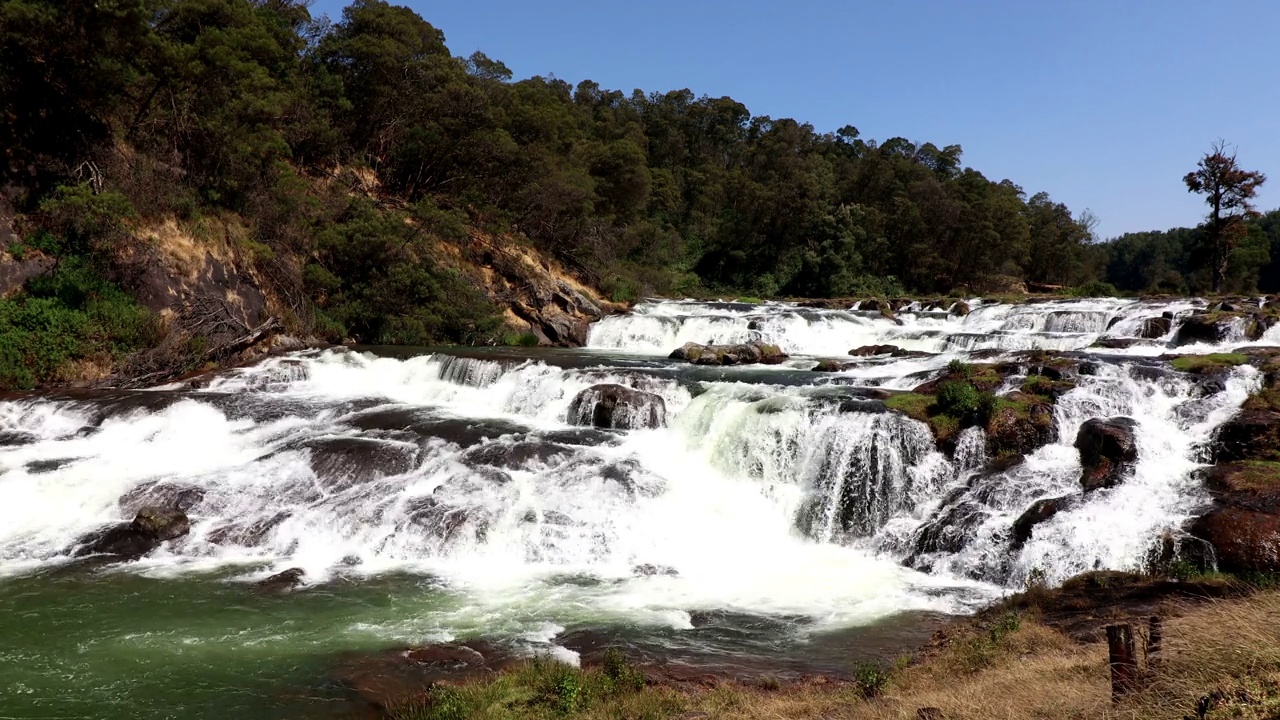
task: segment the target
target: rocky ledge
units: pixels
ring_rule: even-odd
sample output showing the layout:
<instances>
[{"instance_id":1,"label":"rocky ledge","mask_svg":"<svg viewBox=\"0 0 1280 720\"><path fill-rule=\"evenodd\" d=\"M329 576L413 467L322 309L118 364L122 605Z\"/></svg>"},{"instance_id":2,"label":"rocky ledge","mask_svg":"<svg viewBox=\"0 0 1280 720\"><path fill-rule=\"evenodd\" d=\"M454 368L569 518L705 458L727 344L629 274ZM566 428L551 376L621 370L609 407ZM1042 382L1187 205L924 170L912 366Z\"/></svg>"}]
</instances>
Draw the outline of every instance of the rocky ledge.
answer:
<instances>
[{"instance_id":1,"label":"rocky ledge","mask_svg":"<svg viewBox=\"0 0 1280 720\"><path fill-rule=\"evenodd\" d=\"M729 345L704 345L690 342L670 353L669 359L682 360L698 365L726 366L748 364L779 364L790 357L777 346L761 342L752 342Z\"/></svg>"}]
</instances>

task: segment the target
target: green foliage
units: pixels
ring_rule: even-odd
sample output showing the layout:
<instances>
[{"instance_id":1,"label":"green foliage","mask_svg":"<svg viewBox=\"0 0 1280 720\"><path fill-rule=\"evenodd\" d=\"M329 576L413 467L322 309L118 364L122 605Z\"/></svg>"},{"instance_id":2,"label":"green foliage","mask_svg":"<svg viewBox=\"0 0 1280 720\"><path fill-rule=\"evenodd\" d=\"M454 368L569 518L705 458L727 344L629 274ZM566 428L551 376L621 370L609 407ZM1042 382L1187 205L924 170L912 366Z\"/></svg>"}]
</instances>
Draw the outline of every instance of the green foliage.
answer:
<instances>
[{"instance_id":1,"label":"green foliage","mask_svg":"<svg viewBox=\"0 0 1280 720\"><path fill-rule=\"evenodd\" d=\"M157 340L157 329L153 316L114 285L103 280L91 265L79 258L71 257L63 260L53 272L30 282L24 292L7 299L0 299L0 390L29 389L41 383L61 379L72 361L98 357L119 360L132 351L151 345Z\"/></svg>"},{"instance_id":2,"label":"green foliage","mask_svg":"<svg viewBox=\"0 0 1280 720\"><path fill-rule=\"evenodd\" d=\"M1116 297L1120 294L1115 286L1107 282L1101 281L1092 281L1082 285L1072 288L1071 292L1074 296L1081 297Z\"/></svg>"},{"instance_id":3,"label":"green foliage","mask_svg":"<svg viewBox=\"0 0 1280 720\"><path fill-rule=\"evenodd\" d=\"M937 412L961 420L974 417L979 413L982 394L969 382L959 381L946 381L939 385L936 398Z\"/></svg>"},{"instance_id":4,"label":"green foliage","mask_svg":"<svg viewBox=\"0 0 1280 720\"><path fill-rule=\"evenodd\" d=\"M534 347L538 345L539 341L537 335L529 332L523 333L514 333L504 336L503 340L503 344L508 346L529 347Z\"/></svg>"},{"instance_id":5,"label":"green foliage","mask_svg":"<svg viewBox=\"0 0 1280 720\"><path fill-rule=\"evenodd\" d=\"M517 669L507 671L481 681L455 686L434 688L428 695L388 708L388 715L395 720L466 720L472 718L523 718L574 717L607 706L625 706L640 710L639 717L666 717L679 711L679 706L665 695L644 698L645 681L642 673L626 661L617 650L608 650L600 668L582 669L542 658L536 659Z\"/></svg>"},{"instance_id":6,"label":"green foliage","mask_svg":"<svg viewBox=\"0 0 1280 720\"><path fill-rule=\"evenodd\" d=\"M957 375L968 377L972 375L973 371L972 365L959 358L950 361L947 366L947 370L948 374Z\"/></svg>"},{"instance_id":7,"label":"green foliage","mask_svg":"<svg viewBox=\"0 0 1280 720\"><path fill-rule=\"evenodd\" d=\"M855 666L853 672L854 682L860 694L865 698L873 698L879 696L887 686L892 676L891 671L882 668L880 664L869 661L860 661Z\"/></svg>"}]
</instances>

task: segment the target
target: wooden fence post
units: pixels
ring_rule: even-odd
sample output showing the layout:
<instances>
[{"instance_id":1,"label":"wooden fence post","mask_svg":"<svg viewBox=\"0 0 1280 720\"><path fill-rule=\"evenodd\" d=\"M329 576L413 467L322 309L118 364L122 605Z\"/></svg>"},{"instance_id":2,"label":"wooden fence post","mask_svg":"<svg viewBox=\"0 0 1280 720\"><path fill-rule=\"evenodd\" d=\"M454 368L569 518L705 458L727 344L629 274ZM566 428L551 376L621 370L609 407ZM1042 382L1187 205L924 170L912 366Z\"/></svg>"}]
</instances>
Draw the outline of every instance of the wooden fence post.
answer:
<instances>
[{"instance_id":1,"label":"wooden fence post","mask_svg":"<svg viewBox=\"0 0 1280 720\"><path fill-rule=\"evenodd\" d=\"M1158 666L1162 660L1163 619L1158 616L1152 616L1149 620L1149 627L1147 649L1147 669L1149 671Z\"/></svg>"},{"instance_id":2,"label":"wooden fence post","mask_svg":"<svg viewBox=\"0 0 1280 720\"><path fill-rule=\"evenodd\" d=\"M1106 627L1109 651L1109 662L1111 673L1112 698L1115 703L1124 695L1136 689L1137 671L1133 631L1131 624L1114 624Z\"/></svg>"}]
</instances>

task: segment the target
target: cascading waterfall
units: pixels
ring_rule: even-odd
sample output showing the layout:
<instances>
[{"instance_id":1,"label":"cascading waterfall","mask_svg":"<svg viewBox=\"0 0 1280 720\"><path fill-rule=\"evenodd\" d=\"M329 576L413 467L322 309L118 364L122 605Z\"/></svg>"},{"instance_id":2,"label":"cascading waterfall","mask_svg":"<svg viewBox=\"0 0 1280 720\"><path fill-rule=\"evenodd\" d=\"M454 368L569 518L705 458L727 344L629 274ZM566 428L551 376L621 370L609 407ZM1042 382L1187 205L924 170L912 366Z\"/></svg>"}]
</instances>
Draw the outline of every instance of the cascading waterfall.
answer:
<instances>
[{"instance_id":1,"label":"cascading waterfall","mask_svg":"<svg viewBox=\"0 0 1280 720\"><path fill-rule=\"evenodd\" d=\"M406 641L479 632L548 647L563 627L613 623L688 631L699 612L802 618L805 633L869 623L910 610L957 612L974 608L1036 576L1058 582L1085 569L1133 569L1206 501L1197 476L1213 433L1260 384L1259 372L1245 364L1207 385L1149 359L1173 348L1181 322L1201 301L1145 302L1107 299L1010 305L969 300L967 316L950 303L902 304L891 319L879 311L810 308L778 303L651 302L593 325L586 351L466 350L394 357L346 349L301 352L221 374L200 389L182 383L152 390L55 393L0 399L0 584L59 564L75 567L74 551L85 537L150 505L177 505L190 517L191 533L118 570L174 580L211 574L247 582L289 567L303 568L310 584L394 577L430 578L454 598L415 617L354 622L347 631ZM885 408L886 391L910 390L980 349L986 362L1017 361L1012 351L1065 350L1092 365L1054 404L1054 439L1012 465L992 463L983 431L969 427L944 454L927 425ZM1133 417L1138 459L1121 485L1084 494L1074 439L1085 420ZM780 344L793 358L779 366L697 367L664 358L684 341L726 343L750 340ZM1037 501L1064 497L1062 509L1015 543L1011 526ZM1273 327L1251 344L1234 325L1221 343L1187 343L1178 352L1207 353L1280 339ZM619 392L629 394L616 429L595 426L594 406ZM912 353L849 358L849 349L889 344ZM840 357L853 364L830 374L811 370L820 357ZM1151 317L1169 319L1162 337L1139 338Z\"/></svg>"}]
</instances>

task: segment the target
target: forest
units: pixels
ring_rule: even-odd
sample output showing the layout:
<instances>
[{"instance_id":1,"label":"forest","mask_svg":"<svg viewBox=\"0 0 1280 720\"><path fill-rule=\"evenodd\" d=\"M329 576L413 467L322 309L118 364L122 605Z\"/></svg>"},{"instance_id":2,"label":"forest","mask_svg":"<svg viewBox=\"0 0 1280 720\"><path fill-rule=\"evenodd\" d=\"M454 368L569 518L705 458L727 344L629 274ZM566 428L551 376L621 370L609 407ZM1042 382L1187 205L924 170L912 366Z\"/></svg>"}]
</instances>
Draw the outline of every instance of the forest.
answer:
<instances>
[{"instance_id":1,"label":"forest","mask_svg":"<svg viewBox=\"0 0 1280 720\"><path fill-rule=\"evenodd\" d=\"M140 217L197 222L201 217L235 215L247 230L243 249L292 304L294 329L335 340L403 343L496 341L501 323L489 299L434 248L441 239L461 239L477 231L554 256L587 283L621 303L653 294L817 297L1006 293L1027 283L1083 293L1196 293L1215 285L1203 261L1204 226L1097 239L1091 214L964 165L960 145L863 137L853 123L827 133L799 120L755 115L731 97L697 97L688 90L627 92L548 77L516 79L502 62L479 52L465 58L452 56L443 33L410 9L375 0L356 0L336 19L312 16L306 0L7 0L0 7L0 189L19 214L20 239L6 250L14 256L37 250L60 258L58 270L0 308L0 331L29 345L54 309L91 325L91 334L127 349L150 341L117 291L89 292L85 287L129 288L131 269L118 260ZM1221 273L1222 292L1280 291L1280 213L1248 220Z\"/></svg>"}]
</instances>

